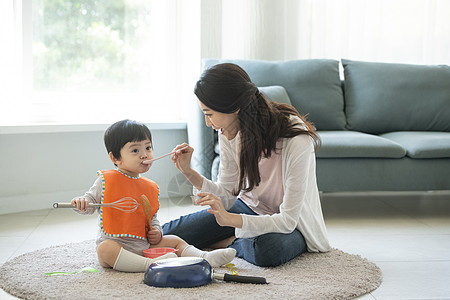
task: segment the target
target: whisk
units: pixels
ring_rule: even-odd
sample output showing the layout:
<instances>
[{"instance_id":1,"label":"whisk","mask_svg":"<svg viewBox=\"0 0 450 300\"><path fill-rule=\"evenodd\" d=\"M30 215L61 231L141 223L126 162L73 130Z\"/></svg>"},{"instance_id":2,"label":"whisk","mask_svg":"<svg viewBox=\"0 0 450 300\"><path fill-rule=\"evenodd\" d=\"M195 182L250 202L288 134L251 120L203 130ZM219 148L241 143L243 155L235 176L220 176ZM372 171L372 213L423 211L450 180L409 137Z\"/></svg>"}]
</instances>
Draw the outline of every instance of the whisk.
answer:
<instances>
[{"instance_id":1,"label":"whisk","mask_svg":"<svg viewBox=\"0 0 450 300\"><path fill-rule=\"evenodd\" d=\"M114 202L108 203L89 203L87 208L92 207L109 207L117 209L122 211L125 212L131 213L137 210L139 203L134 199L130 197L125 197L121 199ZM53 206L55 208L76 208L70 203L54 203Z\"/></svg>"}]
</instances>

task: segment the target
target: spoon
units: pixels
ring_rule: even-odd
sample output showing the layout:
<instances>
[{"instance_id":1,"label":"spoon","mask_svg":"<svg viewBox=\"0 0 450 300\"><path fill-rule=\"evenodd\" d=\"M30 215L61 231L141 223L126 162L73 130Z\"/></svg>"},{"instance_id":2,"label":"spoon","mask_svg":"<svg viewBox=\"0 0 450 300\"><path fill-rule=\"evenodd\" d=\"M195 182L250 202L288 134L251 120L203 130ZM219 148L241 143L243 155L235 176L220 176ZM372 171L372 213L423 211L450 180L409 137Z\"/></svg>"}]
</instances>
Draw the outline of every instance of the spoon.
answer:
<instances>
[{"instance_id":1,"label":"spoon","mask_svg":"<svg viewBox=\"0 0 450 300\"><path fill-rule=\"evenodd\" d=\"M186 146L182 148L163 155L159 157L148 160L143 161L142 163L145 164L150 164L152 162L160 159L175 153L177 151L183 150L188 148L188 146Z\"/></svg>"},{"instance_id":2,"label":"spoon","mask_svg":"<svg viewBox=\"0 0 450 300\"><path fill-rule=\"evenodd\" d=\"M88 272L93 273L98 272L100 271L96 269L91 267L86 267L74 272L55 272L45 273L45 275L49 276L66 275L71 275L78 274L82 272Z\"/></svg>"}]
</instances>

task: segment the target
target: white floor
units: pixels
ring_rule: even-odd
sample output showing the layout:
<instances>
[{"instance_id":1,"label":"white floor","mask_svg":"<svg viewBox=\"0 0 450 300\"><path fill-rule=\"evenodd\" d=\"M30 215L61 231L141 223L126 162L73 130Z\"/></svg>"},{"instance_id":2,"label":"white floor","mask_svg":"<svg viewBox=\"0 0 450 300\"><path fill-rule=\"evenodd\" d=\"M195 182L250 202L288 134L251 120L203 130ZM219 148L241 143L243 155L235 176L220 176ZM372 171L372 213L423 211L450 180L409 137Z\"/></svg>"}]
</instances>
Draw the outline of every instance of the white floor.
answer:
<instances>
[{"instance_id":1,"label":"white floor","mask_svg":"<svg viewBox=\"0 0 450 300\"><path fill-rule=\"evenodd\" d=\"M342 194L325 194L321 200L332 246L349 253L358 254L377 264L383 271L383 283L378 289L359 299L450 299L450 193L427 193L419 195L404 194L402 195L368 194L361 193L348 195ZM96 216L81 216L68 209L50 209L16 214L0 215L0 265L18 255L41 248L71 242L77 242L96 237ZM159 215L159 219L164 222L181 215L199 209L179 199L175 201L163 198ZM4 292L0 289L0 299L17 299Z\"/></svg>"}]
</instances>

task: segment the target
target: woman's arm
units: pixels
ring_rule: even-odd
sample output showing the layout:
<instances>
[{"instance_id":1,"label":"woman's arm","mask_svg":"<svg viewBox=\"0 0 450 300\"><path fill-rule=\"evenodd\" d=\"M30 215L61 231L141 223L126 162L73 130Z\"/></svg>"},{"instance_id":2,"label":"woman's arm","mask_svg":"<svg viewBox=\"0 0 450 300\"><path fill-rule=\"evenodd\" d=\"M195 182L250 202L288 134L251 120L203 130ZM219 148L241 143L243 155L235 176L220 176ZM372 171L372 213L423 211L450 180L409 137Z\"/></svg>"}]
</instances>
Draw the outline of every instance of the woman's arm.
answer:
<instances>
[{"instance_id":1,"label":"woman's arm","mask_svg":"<svg viewBox=\"0 0 450 300\"><path fill-rule=\"evenodd\" d=\"M240 136L238 133L233 142L229 141L223 134L219 134L220 158L218 177L217 182L212 181L204 178L203 185L201 191L211 193L221 198L224 208L228 210L233 206L237 198L233 193L238 186L239 178L239 152Z\"/></svg>"},{"instance_id":2,"label":"woman's arm","mask_svg":"<svg viewBox=\"0 0 450 300\"><path fill-rule=\"evenodd\" d=\"M180 171L196 189L201 190L203 183L203 177L197 172L191 168L191 162L192 156L194 149L184 142L182 145L178 145L173 151L176 152L172 154L172 160ZM182 148L186 148L182 150Z\"/></svg>"},{"instance_id":3,"label":"woman's arm","mask_svg":"<svg viewBox=\"0 0 450 300\"><path fill-rule=\"evenodd\" d=\"M233 147L222 135L219 135L220 153L220 162L218 180L217 182L213 182L204 177L190 167L190 163L194 149L186 144L179 145L174 149L175 153L172 155L172 159L178 168L198 191L211 193L221 198L225 209L230 209L236 200L236 196L232 194L233 189L237 187L239 175L238 156L238 151L237 146ZM181 150L179 149L188 146L188 148Z\"/></svg>"},{"instance_id":4,"label":"woman's arm","mask_svg":"<svg viewBox=\"0 0 450 300\"><path fill-rule=\"evenodd\" d=\"M184 172L182 172L183 174L188 180L197 190L201 190L203 183L204 177L202 176L197 172L191 168L190 169Z\"/></svg>"}]
</instances>

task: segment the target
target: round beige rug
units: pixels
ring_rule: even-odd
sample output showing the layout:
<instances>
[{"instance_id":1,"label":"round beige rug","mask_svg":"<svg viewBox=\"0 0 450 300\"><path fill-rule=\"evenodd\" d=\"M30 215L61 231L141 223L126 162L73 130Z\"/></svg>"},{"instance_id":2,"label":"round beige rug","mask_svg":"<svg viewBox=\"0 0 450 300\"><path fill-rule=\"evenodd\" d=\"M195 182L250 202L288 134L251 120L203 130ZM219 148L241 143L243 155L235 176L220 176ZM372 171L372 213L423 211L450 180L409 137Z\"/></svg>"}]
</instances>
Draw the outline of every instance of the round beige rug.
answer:
<instances>
[{"instance_id":1,"label":"round beige rug","mask_svg":"<svg viewBox=\"0 0 450 300\"><path fill-rule=\"evenodd\" d=\"M245 275L265 277L270 284L260 285L214 281L210 284L201 287L180 289L151 287L143 283L144 273L123 273L108 269L104 269L97 263L94 240L78 243L66 244L34 251L17 257L5 263L0 269L0 288L17 297L27 299L133 299L255 299L348 299L368 293L378 288L382 280L381 271L375 264L359 256L346 253L340 250L334 249L327 253L306 253L282 266L274 268L265 268L257 267L239 258L233 260L238 275ZM61 271L66 272L74 272L86 267L98 268L98 273L82 272L74 275L48 276L44 273ZM216 268L215 271L226 273L230 271L225 268Z\"/></svg>"}]
</instances>

